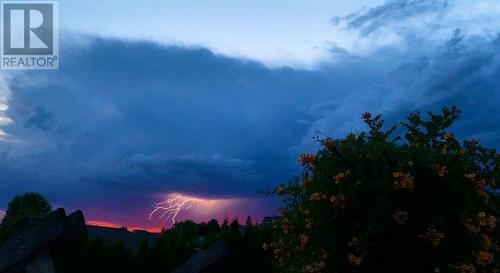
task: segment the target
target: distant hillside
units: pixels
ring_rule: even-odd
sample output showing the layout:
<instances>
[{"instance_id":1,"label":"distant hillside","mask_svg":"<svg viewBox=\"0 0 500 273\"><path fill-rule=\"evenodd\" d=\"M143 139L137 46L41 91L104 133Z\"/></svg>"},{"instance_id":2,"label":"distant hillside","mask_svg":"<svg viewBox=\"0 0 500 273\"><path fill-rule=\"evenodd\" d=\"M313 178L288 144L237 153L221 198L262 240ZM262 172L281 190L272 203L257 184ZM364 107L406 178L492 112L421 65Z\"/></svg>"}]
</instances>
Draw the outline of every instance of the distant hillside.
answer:
<instances>
[{"instance_id":1,"label":"distant hillside","mask_svg":"<svg viewBox=\"0 0 500 273\"><path fill-rule=\"evenodd\" d=\"M125 228L118 228L98 226L91 225L87 225L88 236L90 239L94 239L101 238L105 246L109 246L113 245L122 240L126 248L134 251L135 253L139 247L142 241L146 240L150 246L154 244L160 237L160 234L156 233L151 233L147 231L143 230L139 230L129 231Z\"/></svg>"}]
</instances>

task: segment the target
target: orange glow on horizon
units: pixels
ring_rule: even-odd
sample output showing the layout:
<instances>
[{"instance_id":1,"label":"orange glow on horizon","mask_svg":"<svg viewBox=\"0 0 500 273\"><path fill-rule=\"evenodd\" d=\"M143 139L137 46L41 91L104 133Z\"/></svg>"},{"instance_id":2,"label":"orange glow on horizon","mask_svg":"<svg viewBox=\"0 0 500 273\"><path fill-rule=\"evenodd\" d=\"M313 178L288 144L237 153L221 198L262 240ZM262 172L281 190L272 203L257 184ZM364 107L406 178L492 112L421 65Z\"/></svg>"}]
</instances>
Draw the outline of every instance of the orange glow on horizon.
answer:
<instances>
[{"instance_id":1,"label":"orange glow on horizon","mask_svg":"<svg viewBox=\"0 0 500 273\"><path fill-rule=\"evenodd\" d=\"M161 228L151 228L137 227L129 226L127 227L123 225L118 224L105 221L93 220L88 220L86 224L88 225L104 227L113 228L121 228L125 227L128 231L140 230L144 230L153 233L159 233L161 232Z\"/></svg>"}]
</instances>

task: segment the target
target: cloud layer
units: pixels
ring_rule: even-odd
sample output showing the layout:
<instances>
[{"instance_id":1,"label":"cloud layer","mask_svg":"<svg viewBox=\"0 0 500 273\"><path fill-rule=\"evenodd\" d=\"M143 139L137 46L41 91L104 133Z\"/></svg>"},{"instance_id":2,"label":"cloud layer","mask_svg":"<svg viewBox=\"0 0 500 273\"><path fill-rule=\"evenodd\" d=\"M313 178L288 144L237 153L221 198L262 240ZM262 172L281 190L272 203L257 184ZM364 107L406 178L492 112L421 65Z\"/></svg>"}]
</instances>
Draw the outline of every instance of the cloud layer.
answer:
<instances>
[{"instance_id":1,"label":"cloud layer","mask_svg":"<svg viewBox=\"0 0 500 273\"><path fill-rule=\"evenodd\" d=\"M203 48L164 46L155 43L91 37L67 33L63 36L72 38L61 45L62 56L60 71L3 74L7 103L0 103L0 124L7 135L0 144L0 204L5 204L13 194L28 191L41 191L58 205L85 209L93 218L142 226L151 204L165 194L175 192L206 198L242 198L248 201L231 214L273 214L272 205L255 194L298 173L295 158L302 151L313 151L317 148L312 138L320 132L334 137L362 129L359 117L363 111L381 112L389 121L396 122L411 111L434 111L446 105L456 105L463 110L463 118L454 128L461 138L480 137L488 146L499 147L500 61L500 39L494 31L474 32L467 28L469 18L465 18L454 27L451 18L446 28L435 28L439 35L426 28L429 37L414 34L422 25L412 25L412 18L426 18L426 24L456 14L463 6L463 2L434 1L407 1L400 5L391 0L384 5L334 20L336 25L351 33L361 44L374 44L362 54L357 48L332 47L333 61L326 61L313 70L266 67L260 63L217 55ZM398 38L380 44L381 37ZM401 22L406 22L407 28L401 28ZM485 25L491 20L484 15Z\"/></svg>"},{"instance_id":2,"label":"cloud layer","mask_svg":"<svg viewBox=\"0 0 500 273\"><path fill-rule=\"evenodd\" d=\"M338 85L331 76L334 72L297 71L287 68L271 70L258 63L218 56L205 49L193 48L163 47L153 43L98 39L88 37L85 44L62 44L62 57L65 61L59 71L12 74L9 86L12 91L7 114L14 121L2 129L10 136L2 144L2 197L4 203L12 194L28 190L44 192L55 202L75 206L98 206L104 209L134 211L140 208L145 213L155 194L175 192L211 197L242 196L255 198L258 190L264 190L289 176L292 163L289 148L300 141L307 130L311 118L304 113L319 100L325 100L337 96L331 86ZM307 96L310 89L314 91L314 96Z\"/></svg>"}]
</instances>

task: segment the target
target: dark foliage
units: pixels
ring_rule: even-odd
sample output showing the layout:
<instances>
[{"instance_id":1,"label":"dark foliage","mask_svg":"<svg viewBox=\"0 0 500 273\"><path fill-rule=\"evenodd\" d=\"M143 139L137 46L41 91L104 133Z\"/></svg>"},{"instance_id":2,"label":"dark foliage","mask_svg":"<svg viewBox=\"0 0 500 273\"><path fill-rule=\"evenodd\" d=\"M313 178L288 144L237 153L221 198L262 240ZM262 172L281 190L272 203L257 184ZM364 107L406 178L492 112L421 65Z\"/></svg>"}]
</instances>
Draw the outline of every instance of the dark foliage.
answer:
<instances>
[{"instance_id":1,"label":"dark foliage","mask_svg":"<svg viewBox=\"0 0 500 273\"><path fill-rule=\"evenodd\" d=\"M50 203L41 195L37 193L25 193L25 194L16 196L10 201L7 208L6 213L2 220L0 227L0 242L5 241L13 231L16 224L20 222L24 218L32 216L43 216L47 214L52 211Z\"/></svg>"},{"instance_id":2,"label":"dark foliage","mask_svg":"<svg viewBox=\"0 0 500 273\"><path fill-rule=\"evenodd\" d=\"M163 231L160 238L155 244L151 245L144 241L135 253L125 249L124 245L119 242L113 246L104 246L101 239L96 240L84 239L76 241L69 241L52 249L57 273L161 273L170 272L188 260L198 251L209 246L216 241L223 239L230 253L217 264L218 272L233 273L235 268L241 273L270 272L270 258L262 248L262 244L271 242L271 228L263 225L247 225L242 228L236 219L228 225L227 221L221 227L215 219L207 223L197 224L191 221L187 221L176 224L174 228Z\"/></svg>"},{"instance_id":3,"label":"dark foliage","mask_svg":"<svg viewBox=\"0 0 500 273\"><path fill-rule=\"evenodd\" d=\"M496 183L500 175L500 159L495 150L482 147L476 139L460 143L448 130L461 113L455 108L444 108L441 114L430 114L427 120L417 113L411 114L402 125L406 132L403 139L391 137L396 127L385 130L381 116L373 116L369 113L362 114L369 131L349 135L341 139L317 139L324 147L316 154L303 154L299 161L304 167L304 178L277 187L274 192L280 196L285 205L280 209L283 217L276 226L280 236L272 245L279 271L311 273L318 272L499 272L499 239L496 226L498 202Z\"/></svg>"}]
</instances>

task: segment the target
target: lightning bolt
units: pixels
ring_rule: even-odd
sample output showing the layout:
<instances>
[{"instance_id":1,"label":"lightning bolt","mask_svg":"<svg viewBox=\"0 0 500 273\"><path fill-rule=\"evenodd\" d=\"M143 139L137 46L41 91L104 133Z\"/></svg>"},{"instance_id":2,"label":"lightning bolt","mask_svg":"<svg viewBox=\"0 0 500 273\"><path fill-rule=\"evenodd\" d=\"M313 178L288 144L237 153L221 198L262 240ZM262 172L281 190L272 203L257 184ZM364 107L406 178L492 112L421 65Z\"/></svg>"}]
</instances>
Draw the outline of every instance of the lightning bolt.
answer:
<instances>
[{"instance_id":1,"label":"lightning bolt","mask_svg":"<svg viewBox=\"0 0 500 273\"><path fill-rule=\"evenodd\" d=\"M189 210L195 203L195 199L184 197L180 195L176 195L175 197L162 202L153 204L153 209L149 215L149 221L155 214L159 215L158 219L165 219L165 221L171 220L173 225L175 225L178 214L183 210Z\"/></svg>"}]
</instances>

